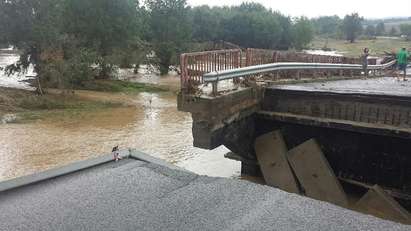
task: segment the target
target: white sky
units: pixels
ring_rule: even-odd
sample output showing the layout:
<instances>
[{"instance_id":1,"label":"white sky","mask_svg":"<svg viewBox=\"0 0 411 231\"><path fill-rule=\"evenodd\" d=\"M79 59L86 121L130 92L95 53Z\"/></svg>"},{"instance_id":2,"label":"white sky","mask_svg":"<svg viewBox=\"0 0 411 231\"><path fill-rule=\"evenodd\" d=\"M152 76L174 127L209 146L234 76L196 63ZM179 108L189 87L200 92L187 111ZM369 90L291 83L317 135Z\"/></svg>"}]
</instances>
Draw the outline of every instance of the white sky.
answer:
<instances>
[{"instance_id":1,"label":"white sky","mask_svg":"<svg viewBox=\"0 0 411 231\"><path fill-rule=\"evenodd\" d=\"M336 15L343 16L350 13L357 12L362 16L368 18L378 18L411 16L411 0L389 0L385 1L379 0L303 0L255 0L252 2L257 2L263 4L265 7L280 11L284 14L292 16L300 16L302 15L310 17L314 17L328 15ZM238 5L245 1L239 0L188 0L188 2L191 6L206 5L214 6L233 5Z\"/></svg>"}]
</instances>

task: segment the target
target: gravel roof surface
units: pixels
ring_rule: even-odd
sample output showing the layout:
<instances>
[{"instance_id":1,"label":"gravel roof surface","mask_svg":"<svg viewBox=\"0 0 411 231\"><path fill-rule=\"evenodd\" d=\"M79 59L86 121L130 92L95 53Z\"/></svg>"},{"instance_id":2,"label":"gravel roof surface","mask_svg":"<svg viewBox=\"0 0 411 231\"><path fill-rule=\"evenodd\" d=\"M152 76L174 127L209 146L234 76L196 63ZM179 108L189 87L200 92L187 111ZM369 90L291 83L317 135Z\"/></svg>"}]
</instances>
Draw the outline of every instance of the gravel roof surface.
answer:
<instances>
[{"instance_id":1,"label":"gravel roof surface","mask_svg":"<svg viewBox=\"0 0 411 231\"><path fill-rule=\"evenodd\" d=\"M144 162L129 159L103 165L24 187L0 193L0 230L166 230L304 230L323 231L350 230L411 230L411 226L402 225L361 214L326 203L288 193L272 188L240 180L205 177Z\"/></svg>"}]
</instances>

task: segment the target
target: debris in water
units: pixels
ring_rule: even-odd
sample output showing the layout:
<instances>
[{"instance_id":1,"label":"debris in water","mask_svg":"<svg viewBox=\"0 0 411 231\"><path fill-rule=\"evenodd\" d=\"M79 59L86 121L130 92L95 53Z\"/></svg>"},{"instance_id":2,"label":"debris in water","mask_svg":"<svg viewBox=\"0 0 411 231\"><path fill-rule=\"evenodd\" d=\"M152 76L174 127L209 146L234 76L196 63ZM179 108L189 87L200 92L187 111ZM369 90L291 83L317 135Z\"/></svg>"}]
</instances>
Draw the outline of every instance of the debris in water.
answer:
<instances>
[{"instance_id":1,"label":"debris in water","mask_svg":"<svg viewBox=\"0 0 411 231\"><path fill-rule=\"evenodd\" d=\"M287 152L287 148L281 133L280 131L273 131L275 132L268 133L257 138L255 143L255 147L257 158L260 164L261 170L267 185L277 187L291 193L299 193L299 189L295 178L290 167L286 156Z\"/></svg>"},{"instance_id":2,"label":"debris in water","mask_svg":"<svg viewBox=\"0 0 411 231\"><path fill-rule=\"evenodd\" d=\"M2 125L3 124L11 123L17 120L17 116L14 114L7 114L2 116L0 121Z\"/></svg>"},{"instance_id":3,"label":"debris in water","mask_svg":"<svg viewBox=\"0 0 411 231\"><path fill-rule=\"evenodd\" d=\"M380 187L380 186L376 185L370 189L356 204L356 208L361 211L375 216L392 220L397 221L408 224L411 224L411 214L406 210L393 198L389 195Z\"/></svg>"},{"instance_id":4,"label":"debris in water","mask_svg":"<svg viewBox=\"0 0 411 231\"><path fill-rule=\"evenodd\" d=\"M318 143L313 138L289 151L287 156L293 170L297 177L297 178L305 192L306 196L319 200L327 201L344 207L348 205L347 197L343 189L323 153Z\"/></svg>"}]
</instances>

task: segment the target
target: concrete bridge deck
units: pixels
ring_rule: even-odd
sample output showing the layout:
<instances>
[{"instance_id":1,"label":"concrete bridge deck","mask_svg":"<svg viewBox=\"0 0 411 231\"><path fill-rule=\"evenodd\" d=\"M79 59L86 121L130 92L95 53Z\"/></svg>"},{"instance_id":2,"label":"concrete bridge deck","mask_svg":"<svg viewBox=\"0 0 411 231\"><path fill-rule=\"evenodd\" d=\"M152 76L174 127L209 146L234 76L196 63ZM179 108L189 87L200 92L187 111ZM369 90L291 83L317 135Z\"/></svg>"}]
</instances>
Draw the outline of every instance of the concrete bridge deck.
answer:
<instances>
[{"instance_id":1,"label":"concrete bridge deck","mask_svg":"<svg viewBox=\"0 0 411 231\"><path fill-rule=\"evenodd\" d=\"M300 91L315 92L324 92L346 94L353 94L376 95L394 96L411 97L411 81L402 81L398 81L393 77L382 77L378 78L358 79L345 80L328 81L305 83L286 84L280 85L274 85L269 88L279 89Z\"/></svg>"},{"instance_id":2,"label":"concrete bridge deck","mask_svg":"<svg viewBox=\"0 0 411 231\"><path fill-rule=\"evenodd\" d=\"M394 223L348 210L323 202L284 192L277 189L239 180L206 177L162 165L129 158L116 163L110 162L35 183L0 192L0 230L141 230L308 230L323 231L346 230L411 230L410 226Z\"/></svg>"}]
</instances>

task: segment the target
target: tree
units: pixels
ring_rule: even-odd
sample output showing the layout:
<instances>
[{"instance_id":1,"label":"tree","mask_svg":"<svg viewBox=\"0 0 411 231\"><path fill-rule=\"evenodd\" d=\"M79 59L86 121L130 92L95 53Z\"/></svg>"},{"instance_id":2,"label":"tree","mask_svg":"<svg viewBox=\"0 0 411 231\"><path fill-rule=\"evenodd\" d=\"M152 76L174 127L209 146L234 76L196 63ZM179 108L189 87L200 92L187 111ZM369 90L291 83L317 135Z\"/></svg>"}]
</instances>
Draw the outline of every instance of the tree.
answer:
<instances>
[{"instance_id":1,"label":"tree","mask_svg":"<svg viewBox=\"0 0 411 231\"><path fill-rule=\"evenodd\" d=\"M191 12L193 32L192 37L195 41L201 42L216 41L220 39L221 35L219 30L222 17L222 15L220 15L218 10L214 10L207 6L194 7Z\"/></svg>"},{"instance_id":2,"label":"tree","mask_svg":"<svg viewBox=\"0 0 411 231\"><path fill-rule=\"evenodd\" d=\"M314 36L314 30L310 20L308 18L304 17L299 17L301 18L298 18L293 26L294 38L294 42L293 44L296 49L300 50L306 47L312 40Z\"/></svg>"},{"instance_id":3,"label":"tree","mask_svg":"<svg viewBox=\"0 0 411 231\"><path fill-rule=\"evenodd\" d=\"M218 41L222 40L236 44L243 47L249 47L273 49L287 49L292 46L294 40L291 19L278 12L274 12L257 3L244 3L238 6L226 7L215 7L211 8L207 6L194 7L191 12L193 36L193 40L197 42Z\"/></svg>"},{"instance_id":4,"label":"tree","mask_svg":"<svg viewBox=\"0 0 411 231\"><path fill-rule=\"evenodd\" d=\"M375 32L377 36L381 36L387 33L386 32L386 31L384 22L379 22L376 27L376 31Z\"/></svg>"},{"instance_id":5,"label":"tree","mask_svg":"<svg viewBox=\"0 0 411 231\"><path fill-rule=\"evenodd\" d=\"M398 32L396 28L394 27L392 27L389 34L390 36L394 36L398 35Z\"/></svg>"},{"instance_id":6,"label":"tree","mask_svg":"<svg viewBox=\"0 0 411 231\"><path fill-rule=\"evenodd\" d=\"M323 16L312 20L313 27L315 28L315 32L320 35L331 36L336 36L341 25L342 21L339 17L335 15L336 16Z\"/></svg>"},{"instance_id":7,"label":"tree","mask_svg":"<svg viewBox=\"0 0 411 231\"><path fill-rule=\"evenodd\" d=\"M363 20L364 19L357 14L359 13L354 13L350 15L346 15L343 21L342 28L344 36L345 34L346 39L352 43L356 42L355 41L355 40L362 31L362 26L361 24Z\"/></svg>"},{"instance_id":8,"label":"tree","mask_svg":"<svg viewBox=\"0 0 411 231\"><path fill-rule=\"evenodd\" d=\"M50 59L62 59L63 55L61 51L61 45L65 37L61 32L61 24L62 12L61 8L62 0L22 0L18 1L0 0L0 12L2 23L2 32L0 40L9 45L11 45L20 50L20 59L15 63L6 67L6 73L11 74L18 72L25 72L31 64L37 74L38 92L42 94L41 84L43 75L46 71L47 61Z\"/></svg>"},{"instance_id":9,"label":"tree","mask_svg":"<svg viewBox=\"0 0 411 231\"><path fill-rule=\"evenodd\" d=\"M286 17L278 12L274 12L274 14L279 22L281 28L281 32L280 39L278 43L275 47L276 49L285 50L286 50L293 46L294 36L292 29L292 22L290 17Z\"/></svg>"},{"instance_id":10,"label":"tree","mask_svg":"<svg viewBox=\"0 0 411 231\"><path fill-rule=\"evenodd\" d=\"M407 40L411 40L411 24L401 24L400 26L401 34L406 36L407 38Z\"/></svg>"},{"instance_id":11,"label":"tree","mask_svg":"<svg viewBox=\"0 0 411 231\"><path fill-rule=\"evenodd\" d=\"M156 64L159 68L162 75L168 73L170 66L178 63L177 55L183 51L185 47L187 47L188 43L191 39L191 26L189 20L189 9L185 0L147 0L146 4L149 12L149 16L150 34L149 39L151 43L157 59Z\"/></svg>"},{"instance_id":12,"label":"tree","mask_svg":"<svg viewBox=\"0 0 411 231\"><path fill-rule=\"evenodd\" d=\"M372 25L368 25L365 30L365 35L369 37L375 37L376 33L376 28Z\"/></svg>"},{"instance_id":13,"label":"tree","mask_svg":"<svg viewBox=\"0 0 411 231\"><path fill-rule=\"evenodd\" d=\"M16 1L0 0L0 12L3 32L0 40L17 48L21 53L19 61L5 68L8 74L26 71L31 64L37 75L38 91L42 92L41 85L48 84L54 87L67 87L85 80L94 78L95 74L93 67L97 67L97 76L106 78L110 75L114 65L118 64L123 50L130 48L130 44L136 41L136 8L138 3L132 0L92 0L88 1L72 0L20 0Z\"/></svg>"},{"instance_id":14,"label":"tree","mask_svg":"<svg viewBox=\"0 0 411 231\"><path fill-rule=\"evenodd\" d=\"M86 47L90 49L96 54L94 62L99 66L98 78L108 78L116 65L121 64L117 58L120 51L129 50L130 44L138 40L139 32L136 10L138 9L138 2L134 0L86 0L70 0L65 1L64 14L64 32L71 35L78 41L78 46L82 47Z\"/></svg>"},{"instance_id":15,"label":"tree","mask_svg":"<svg viewBox=\"0 0 411 231\"><path fill-rule=\"evenodd\" d=\"M237 44L243 47L250 47L270 49L276 49L282 47L288 48L292 42L291 35L291 24L289 19L278 13L266 9L261 4L253 3L244 3L239 6L233 7L228 12L229 17L225 17L222 22L224 40Z\"/></svg>"}]
</instances>

